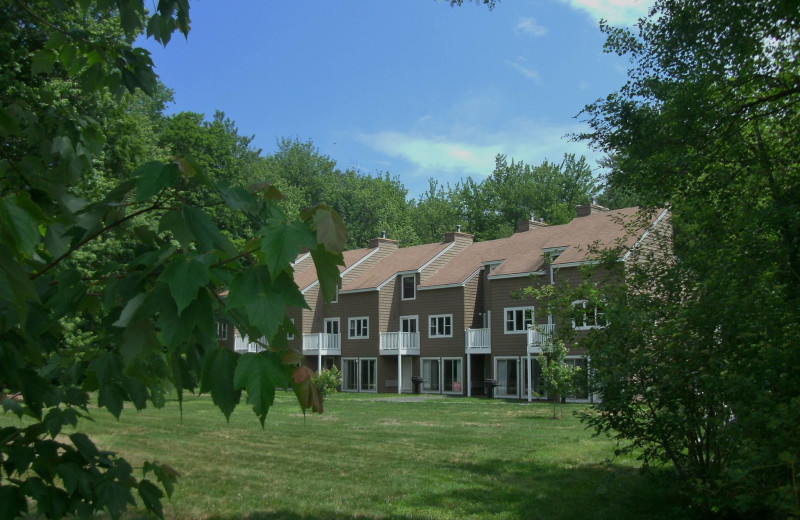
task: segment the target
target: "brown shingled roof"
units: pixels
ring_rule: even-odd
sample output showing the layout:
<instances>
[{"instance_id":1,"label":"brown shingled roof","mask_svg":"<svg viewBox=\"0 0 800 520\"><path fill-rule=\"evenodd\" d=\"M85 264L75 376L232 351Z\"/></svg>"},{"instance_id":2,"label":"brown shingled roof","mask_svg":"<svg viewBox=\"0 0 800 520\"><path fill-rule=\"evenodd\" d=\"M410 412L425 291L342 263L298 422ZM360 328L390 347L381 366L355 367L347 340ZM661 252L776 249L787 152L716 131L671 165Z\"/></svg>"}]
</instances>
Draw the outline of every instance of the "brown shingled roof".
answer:
<instances>
[{"instance_id":1,"label":"brown shingled roof","mask_svg":"<svg viewBox=\"0 0 800 520\"><path fill-rule=\"evenodd\" d=\"M587 261L588 246L596 242L606 246L614 246L617 240L625 236L625 231L619 221L620 217L628 223L637 212L639 208L627 208L575 218L569 224L533 228L528 231L515 234L507 238L471 244L419 287L432 287L462 284L484 264L494 262L500 262L499 266L492 272L492 276L504 276L525 275L545 269L543 250L565 248L553 265ZM630 246L637 240L638 236L627 238L625 245ZM652 224L656 217L654 216L646 225ZM639 235L644 232L645 228L641 228Z\"/></svg>"},{"instance_id":2,"label":"brown shingled roof","mask_svg":"<svg viewBox=\"0 0 800 520\"><path fill-rule=\"evenodd\" d=\"M376 289L385 282L400 272L416 271L426 264L447 248L452 246L454 242L441 242L401 248L392 252L346 286L342 287L341 292L370 289Z\"/></svg>"},{"instance_id":3,"label":"brown shingled roof","mask_svg":"<svg viewBox=\"0 0 800 520\"><path fill-rule=\"evenodd\" d=\"M294 276L295 282L301 291L306 290L318 280L316 268L313 267L313 261L310 256L302 261L303 263L308 262L312 262L312 267L304 266L302 270L296 271ZM341 273L358 262L370 253L375 250L371 248L360 249L345 251L343 253L345 266L339 266L339 272Z\"/></svg>"}]
</instances>

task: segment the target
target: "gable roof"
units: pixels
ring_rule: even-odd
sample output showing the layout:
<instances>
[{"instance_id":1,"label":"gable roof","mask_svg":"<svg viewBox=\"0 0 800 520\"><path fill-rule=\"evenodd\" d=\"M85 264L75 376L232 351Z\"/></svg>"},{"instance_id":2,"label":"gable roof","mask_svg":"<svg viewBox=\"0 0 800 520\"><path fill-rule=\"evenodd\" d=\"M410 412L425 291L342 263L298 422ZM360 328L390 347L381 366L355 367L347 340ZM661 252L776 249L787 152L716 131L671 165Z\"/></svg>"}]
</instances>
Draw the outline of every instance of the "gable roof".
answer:
<instances>
[{"instance_id":1,"label":"gable roof","mask_svg":"<svg viewBox=\"0 0 800 520\"><path fill-rule=\"evenodd\" d=\"M358 277L341 288L340 293L351 291L376 290L401 272L414 272L418 271L448 248L453 246L454 242L441 242L437 243L425 244L396 249Z\"/></svg>"},{"instance_id":2,"label":"gable roof","mask_svg":"<svg viewBox=\"0 0 800 520\"><path fill-rule=\"evenodd\" d=\"M310 255L306 257L298 258L298 262L296 265L294 279L299 289L303 292L315 285L318 280L317 272ZM357 264L371 253L375 252L375 248L365 248L363 249L348 250L343 252L344 266L338 266L340 275L350 268Z\"/></svg>"},{"instance_id":3,"label":"gable roof","mask_svg":"<svg viewBox=\"0 0 800 520\"><path fill-rule=\"evenodd\" d=\"M561 252L552 264L556 267L589 261L589 245L596 244L608 247L615 246L619 242L629 248L666 210L661 210L632 235L627 237L623 222L630 223L639 211L635 207L598 213L575 218L567 224L543 227L533 227L529 231L519 232L506 238L471 244L422 284L420 288L430 288L463 284L477 272L484 264L499 263L488 277L493 278L524 276L543 271L546 267L544 252L554 250Z\"/></svg>"}]
</instances>

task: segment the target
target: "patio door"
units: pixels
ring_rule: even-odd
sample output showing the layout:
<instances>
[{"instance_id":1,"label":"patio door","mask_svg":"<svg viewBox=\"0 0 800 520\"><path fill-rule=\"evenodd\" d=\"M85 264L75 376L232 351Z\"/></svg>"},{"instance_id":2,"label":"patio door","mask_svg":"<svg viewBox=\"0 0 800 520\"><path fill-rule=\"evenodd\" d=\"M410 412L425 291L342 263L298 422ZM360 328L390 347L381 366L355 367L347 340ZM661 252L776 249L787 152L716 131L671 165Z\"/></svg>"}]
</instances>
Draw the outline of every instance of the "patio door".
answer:
<instances>
[{"instance_id":1,"label":"patio door","mask_svg":"<svg viewBox=\"0 0 800 520\"><path fill-rule=\"evenodd\" d=\"M496 358L495 373L498 385L495 390L496 397L504 397L519 398L519 384L520 380L519 375L519 358Z\"/></svg>"},{"instance_id":2,"label":"patio door","mask_svg":"<svg viewBox=\"0 0 800 520\"><path fill-rule=\"evenodd\" d=\"M358 359L354 358L344 358L342 361L342 391L358 391Z\"/></svg>"},{"instance_id":3,"label":"patio door","mask_svg":"<svg viewBox=\"0 0 800 520\"><path fill-rule=\"evenodd\" d=\"M440 377L441 372L440 367L440 359L436 358L431 359L422 359L422 369L421 371L424 381L422 389L427 392L433 392L437 393L441 392Z\"/></svg>"}]
</instances>

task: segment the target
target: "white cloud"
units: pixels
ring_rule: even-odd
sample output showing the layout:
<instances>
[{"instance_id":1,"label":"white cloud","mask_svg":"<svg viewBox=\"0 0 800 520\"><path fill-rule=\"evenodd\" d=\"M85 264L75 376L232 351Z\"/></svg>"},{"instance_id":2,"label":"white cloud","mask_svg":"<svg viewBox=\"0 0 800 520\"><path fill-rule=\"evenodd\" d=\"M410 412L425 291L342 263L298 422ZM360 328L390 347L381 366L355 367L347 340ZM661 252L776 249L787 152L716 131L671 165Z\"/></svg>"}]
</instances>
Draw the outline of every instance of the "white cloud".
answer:
<instances>
[{"instance_id":1,"label":"white cloud","mask_svg":"<svg viewBox=\"0 0 800 520\"><path fill-rule=\"evenodd\" d=\"M571 125L558 125L548 121L521 118L507 122L502 131L491 132L481 129L454 128L450 131L434 135L425 132L388 129L369 134L360 134L357 139L379 154L386 154L392 164L387 167L394 174L401 173L412 197L424 190L424 180L434 178L445 184L454 184L469 177L479 182L493 171L496 155L500 154L535 165L545 160L560 162L565 152L586 155L591 164L596 158L583 143L570 141L568 135L587 130L585 126L577 122ZM407 162L408 166L398 163L398 159Z\"/></svg>"},{"instance_id":2,"label":"white cloud","mask_svg":"<svg viewBox=\"0 0 800 520\"><path fill-rule=\"evenodd\" d=\"M538 23L536 19L532 17L525 18L521 18L515 29L531 35L540 37L546 35L548 31L546 27Z\"/></svg>"},{"instance_id":3,"label":"white cloud","mask_svg":"<svg viewBox=\"0 0 800 520\"><path fill-rule=\"evenodd\" d=\"M516 60L507 62L510 65L518 72L525 77L532 80L537 84L541 84L542 82L541 76L537 70L530 67L526 64L527 60L523 57L518 57Z\"/></svg>"},{"instance_id":4,"label":"white cloud","mask_svg":"<svg viewBox=\"0 0 800 520\"><path fill-rule=\"evenodd\" d=\"M652 4L654 0L560 0L568 4L573 8L584 12L588 14L596 21L603 19L607 20L611 25L635 25L640 17L646 17L649 8Z\"/></svg>"}]
</instances>

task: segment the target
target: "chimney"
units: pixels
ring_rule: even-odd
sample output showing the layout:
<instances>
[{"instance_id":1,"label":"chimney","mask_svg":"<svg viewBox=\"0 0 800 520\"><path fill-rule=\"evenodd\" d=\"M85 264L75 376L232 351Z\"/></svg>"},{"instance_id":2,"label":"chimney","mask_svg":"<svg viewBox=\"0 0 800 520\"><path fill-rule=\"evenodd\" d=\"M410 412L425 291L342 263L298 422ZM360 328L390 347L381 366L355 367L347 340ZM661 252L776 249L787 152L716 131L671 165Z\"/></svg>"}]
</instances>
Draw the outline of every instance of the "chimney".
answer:
<instances>
[{"instance_id":1,"label":"chimney","mask_svg":"<svg viewBox=\"0 0 800 520\"><path fill-rule=\"evenodd\" d=\"M516 233L526 232L539 227L546 227L547 225L542 217L537 221L535 218L534 212L530 214L530 220L524 221L518 221L517 226Z\"/></svg>"},{"instance_id":2,"label":"chimney","mask_svg":"<svg viewBox=\"0 0 800 520\"><path fill-rule=\"evenodd\" d=\"M448 232L444 234L444 243L454 242L458 242L465 241L469 243L474 243L474 236L471 234L461 232L462 227L459 223L457 226L457 231L453 232Z\"/></svg>"},{"instance_id":3,"label":"chimney","mask_svg":"<svg viewBox=\"0 0 800 520\"><path fill-rule=\"evenodd\" d=\"M386 238L386 231L382 231L380 238L372 238L368 247L372 249L380 247L387 247L391 249L395 249L399 246L397 240L390 239Z\"/></svg>"},{"instance_id":4,"label":"chimney","mask_svg":"<svg viewBox=\"0 0 800 520\"><path fill-rule=\"evenodd\" d=\"M596 200L594 197L591 204L577 205L576 208L577 213L577 217L583 217L598 213L606 212L610 209L596 204Z\"/></svg>"}]
</instances>

